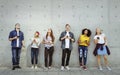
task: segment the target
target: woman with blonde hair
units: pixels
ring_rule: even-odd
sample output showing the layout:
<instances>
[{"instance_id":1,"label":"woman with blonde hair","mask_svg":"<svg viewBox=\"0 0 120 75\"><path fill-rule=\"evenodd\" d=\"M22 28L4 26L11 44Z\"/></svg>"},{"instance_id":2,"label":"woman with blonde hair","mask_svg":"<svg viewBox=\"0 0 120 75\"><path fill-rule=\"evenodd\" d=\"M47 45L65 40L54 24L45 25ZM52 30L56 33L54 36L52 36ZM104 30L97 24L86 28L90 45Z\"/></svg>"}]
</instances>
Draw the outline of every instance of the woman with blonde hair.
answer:
<instances>
[{"instance_id":1,"label":"woman with blonde hair","mask_svg":"<svg viewBox=\"0 0 120 75\"><path fill-rule=\"evenodd\" d=\"M101 57L103 56L104 57L104 61L107 69L110 70L112 69L108 66L108 63L107 54L110 55L110 52L108 47L107 46L107 40L105 34L102 33L100 28L96 28L96 35L94 37L94 42L96 45L95 49L93 53L96 57L97 55L97 60L98 66L100 70L103 70L101 64Z\"/></svg>"}]
</instances>

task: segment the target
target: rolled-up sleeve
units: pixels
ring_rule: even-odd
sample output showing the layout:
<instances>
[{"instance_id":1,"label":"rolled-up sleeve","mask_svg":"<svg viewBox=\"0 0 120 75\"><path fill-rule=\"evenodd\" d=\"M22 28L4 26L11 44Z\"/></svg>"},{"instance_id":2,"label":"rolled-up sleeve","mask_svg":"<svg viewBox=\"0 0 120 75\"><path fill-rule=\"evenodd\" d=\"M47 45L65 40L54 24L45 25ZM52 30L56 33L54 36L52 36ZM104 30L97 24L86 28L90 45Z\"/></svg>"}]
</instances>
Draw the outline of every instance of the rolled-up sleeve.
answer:
<instances>
[{"instance_id":1,"label":"rolled-up sleeve","mask_svg":"<svg viewBox=\"0 0 120 75\"><path fill-rule=\"evenodd\" d=\"M24 35L22 31L22 42L24 39Z\"/></svg>"},{"instance_id":2,"label":"rolled-up sleeve","mask_svg":"<svg viewBox=\"0 0 120 75\"><path fill-rule=\"evenodd\" d=\"M12 32L10 32L9 35L8 39L13 38Z\"/></svg>"}]
</instances>

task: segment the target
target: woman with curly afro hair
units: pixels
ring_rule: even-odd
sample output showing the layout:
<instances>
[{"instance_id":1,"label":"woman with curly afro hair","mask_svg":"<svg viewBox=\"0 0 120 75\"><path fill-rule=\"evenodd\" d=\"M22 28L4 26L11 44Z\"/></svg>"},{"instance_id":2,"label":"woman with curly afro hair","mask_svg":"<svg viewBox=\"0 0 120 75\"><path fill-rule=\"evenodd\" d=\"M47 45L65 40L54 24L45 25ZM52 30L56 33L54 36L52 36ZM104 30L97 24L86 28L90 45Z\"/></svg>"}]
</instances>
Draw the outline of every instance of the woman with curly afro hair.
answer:
<instances>
[{"instance_id":1,"label":"woman with curly afro hair","mask_svg":"<svg viewBox=\"0 0 120 75\"><path fill-rule=\"evenodd\" d=\"M79 50L80 66L81 67L85 70L87 70L86 63L87 63L87 59L88 47L90 45L90 41L91 31L88 29L86 28L82 30L82 34L80 36L78 40Z\"/></svg>"}]
</instances>

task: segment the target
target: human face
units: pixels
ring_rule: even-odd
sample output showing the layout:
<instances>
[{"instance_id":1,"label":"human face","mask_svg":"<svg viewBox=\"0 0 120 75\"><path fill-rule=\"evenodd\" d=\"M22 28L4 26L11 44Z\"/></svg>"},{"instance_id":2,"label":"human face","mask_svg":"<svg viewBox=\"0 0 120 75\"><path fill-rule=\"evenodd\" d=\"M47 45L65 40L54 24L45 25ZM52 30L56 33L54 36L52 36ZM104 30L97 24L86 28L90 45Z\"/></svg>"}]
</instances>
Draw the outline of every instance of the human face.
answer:
<instances>
[{"instance_id":1,"label":"human face","mask_svg":"<svg viewBox=\"0 0 120 75\"><path fill-rule=\"evenodd\" d=\"M88 30L86 29L84 32L85 36L86 35L88 34Z\"/></svg>"},{"instance_id":2,"label":"human face","mask_svg":"<svg viewBox=\"0 0 120 75\"><path fill-rule=\"evenodd\" d=\"M20 24L18 22L15 26L15 29L20 30Z\"/></svg>"},{"instance_id":3,"label":"human face","mask_svg":"<svg viewBox=\"0 0 120 75\"><path fill-rule=\"evenodd\" d=\"M66 27L66 31L70 31L70 26L68 24Z\"/></svg>"},{"instance_id":4,"label":"human face","mask_svg":"<svg viewBox=\"0 0 120 75\"><path fill-rule=\"evenodd\" d=\"M49 36L51 33L51 29L50 30L49 28L47 32Z\"/></svg>"},{"instance_id":5,"label":"human face","mask_svg":"<svg viewBox=\"0 0 120 75\"><path fill-rule=\"evenodd\" d=\"M96 32L97 34L101 34L101 29L100 28L96 28Z\"/></svg>"},{"instance_id":6,"label":"human face","mask_svg":"<svg viewBox=\"0 0 120 75\"><path fill-rule=\"evenodd\" d=\"M40 36L39 35L38 31L37 33L36 31L34 35L36 36L34 37L36 37Z\"/></svg>"}]
</instances>

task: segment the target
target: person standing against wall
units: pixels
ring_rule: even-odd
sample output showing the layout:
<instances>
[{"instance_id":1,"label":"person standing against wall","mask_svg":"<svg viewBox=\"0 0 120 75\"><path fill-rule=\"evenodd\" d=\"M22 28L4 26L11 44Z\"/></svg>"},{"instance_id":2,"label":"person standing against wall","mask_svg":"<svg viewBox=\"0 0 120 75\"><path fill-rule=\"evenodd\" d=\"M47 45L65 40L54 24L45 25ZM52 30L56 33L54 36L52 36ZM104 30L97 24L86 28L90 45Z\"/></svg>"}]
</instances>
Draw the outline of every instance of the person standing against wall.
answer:
<instances>
[{"instance_id":1,"label":"person standing against wall","mask_svg":"<svg viewBox=\"0 0 120 75\"><path fill-rule=\"evenodd\" d=\"M55 39L52 29L48 29L47 33L43 40L43 43L45 46L44 56L45 60L44 58L45 64L45 69L51 69L52 64L52 60L54 49L54 41ZM49 58L49 62L48 60Z\"/></svg>"},{"instance_id":2,"label":"person standing against wall","mask_svg":"<svg viewBox=\"0 0 120 75\"><path fill-rule=\"evenodd\" d=\"M37 68L38 64L37 66L38 63L38 58L39 50L39 46L41 42L40 38L39 37L40 34L37 30L34 35L34 38L31 39L31 61L32 65L31 69L35 68L36 70L38 67Z\"/></svg>"},{"instance_id":3,"label":"person standing against wall","mask_svg":"<svg viewBox=\"0 0 120 75\"><path fill-rule=\"evenodd\" d=\"M69 60L70 60L71 51L73 49L72 43L75 42L74 34L70 31L70 25L69 24L66 24L66 26L65 26L66 30L61 33L61 35L60 35L59 40L61 41L61 48L62 48L62 64L61 64L61 70L64 70L65 67L67 70L70 70L70 68L69 68ZM66 59L66 61L65 60ZM66 63L65 63L66 62Z\"/></svg>"},{"instance_id":4,"label":"person standing against wall","mask_svg":"<svg viewBox=\"0 0 120 75\"><path fill-rule=\"evenodd\" d=\"M14 69L18 68L20 69L22 67L19 66L20 58L21 48L24 47L25 47L24 44L24 35L22 31L20 29L20 25L21 24L17 23L15 25L15 30L11 31L9 34L9 41L11 41L11 43L12 49L11 47L12 51L12 63L13 67L12 70L16 70Z\"/></svg>"},{"instance_id":5,"label":"person standing against wall","mask_svg":"<svg viewBox=\"0 0 120 75\"><path fill-rule=\"evenodd\" d=\"M90 41L91 31L88 29L86 28L82 30L82 36L81 34L78 40L79 50L80 64L80 66L83 67L84 70L87 70L86 63L87 63L87 59L88 47L90 45Z\"/></svg>"},{"instance_id":6,"label":"person standing against wall","mask_svg":"<svg viewBox=\"0 0 120 75\"><path fill-rule=\"evenodd\" d=\"M108 47L107 46L107 40L105 34L102 33L100 28L96 28L96 35L94 37L94 42L96 45L95 49L93 53L96 57L97 55L97 59L98 67L100 70L103 70L101 64L101 56L105 57L104 58L104 61L107 69L110 70L112 69L108 66L108 63L107 54L110 55L110 51Z\"/></svg>"}]
</instances>

